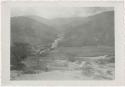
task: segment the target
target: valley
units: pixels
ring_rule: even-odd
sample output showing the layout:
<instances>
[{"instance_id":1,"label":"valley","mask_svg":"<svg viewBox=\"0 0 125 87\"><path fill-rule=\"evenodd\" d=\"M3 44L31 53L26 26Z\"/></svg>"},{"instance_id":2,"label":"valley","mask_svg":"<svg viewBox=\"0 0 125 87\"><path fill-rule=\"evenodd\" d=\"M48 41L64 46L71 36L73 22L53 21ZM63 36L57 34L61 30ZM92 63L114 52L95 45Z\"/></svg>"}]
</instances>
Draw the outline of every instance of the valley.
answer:
<instances>
[{"instance_id":1,"label":"valley","mask_svg":"<svg viewBox=\"0 0 125 87\"><path fill-rule=\"evenodd\" d=\"M25 57L26 58L20 61L23 66L21 70L19 66L19 68L11 70L11 80L111 80L115 79L115 67L114 34L112 34L114 31L114 20L113 22L114 13L111 11L108 12L103 12L94 16L78 18L66 18L54 19L48 20L33 16L27 17L13 17L11 20L11 47L15 46L16 52L15 53L11 53L12 57L15 56L15 58L19 56L20 55L25 55L20 57L21 58ZM20 45L14 46L16 42L21 43L28 43L30 48L24 49L20 49L22 48L26 48L23 46L19 47ZM25 49L27 53L27 49L31 50L29 51L31 52L27 55L26 53L22 54ZM18 55L15 55L18 51L19 48L19 51ZM15 65L15 60L14 63Z\"/></svg>"}]
</instances>

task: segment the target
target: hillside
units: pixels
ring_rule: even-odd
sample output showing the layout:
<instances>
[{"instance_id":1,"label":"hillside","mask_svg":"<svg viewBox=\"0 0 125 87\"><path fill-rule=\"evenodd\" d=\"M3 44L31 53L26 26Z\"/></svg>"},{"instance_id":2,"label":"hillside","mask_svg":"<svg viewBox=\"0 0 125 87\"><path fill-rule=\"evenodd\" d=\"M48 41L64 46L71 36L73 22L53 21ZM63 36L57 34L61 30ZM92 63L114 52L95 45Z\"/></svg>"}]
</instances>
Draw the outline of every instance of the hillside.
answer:
<instances>
[{"instance_id":1,"label":"hillside","mask_svg":"<svg viewBox=\"0 0 125 87\"><path fill-rule=\"evenodd\" d=\"M110 46L114 46L114 33L113 35L114 29L114 12L112 11L107 11L109 12L105 12L91 16L84 18L82 17L76 20L70 22L63 26L65 35L63 40L62 41L61 43L60 41L60 46L86 46L93 45L91 46L99 45ZM71 19L73 20L73 18ZM75 17L74 19L76 19Z\"/></svg>"},{"instance_id":2,"label":"hillside","mask_svg":"<svg viewBox=\"0 0 125 87\"><path fill-rule=\"evenodd\" d=\"M38 45L36 44L44 45L51 44L55 38L56 34L56 30L54 28L47 25L32 18L23 16L18 16L20 17L12 17L11 20L11 44L13 44L15 42L24 42L29 43L33 45Z\"/></svg>"},{"instance_id":3,"label":"hillside","mask_svg":"<svg viewBox=\"0 0 125 87\"><path fill-rule=\"evenodd\" d=\"M109 11L105 12L90 16L86 17L75 17L48 19L34 15L23 16L13 17L11 19L11 46L11 53L10 60L11 58L10 65L10 79L18 81L23 80L114 80L115 78L115 60L114 39L114 12L112 11ZM16 42L21 42L21 44L19 43L14 45L12 44ZM24 43L29 43L33 46L30 46ZM31 47L32 49L28 48Z\"/></svg>"}]
</instances>

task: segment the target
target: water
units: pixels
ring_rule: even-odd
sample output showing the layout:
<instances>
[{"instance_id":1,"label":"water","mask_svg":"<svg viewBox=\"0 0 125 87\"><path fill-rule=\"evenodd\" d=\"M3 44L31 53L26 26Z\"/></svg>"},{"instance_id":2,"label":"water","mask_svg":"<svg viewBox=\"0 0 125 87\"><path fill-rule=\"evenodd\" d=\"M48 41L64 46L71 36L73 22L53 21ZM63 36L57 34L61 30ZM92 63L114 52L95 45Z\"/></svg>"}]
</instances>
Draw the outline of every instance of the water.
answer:
<instances>
[{"instance_id":1,"label":"water","mask_svg":"<svg viewBox=\"0 0 125 87\"><path fill-rule=\"evenodd\" d=\"M59 42L60 41L64 38L64 34L58 34L57 37L57 39L55 39L51 46L52 49L57 47Z\"/></svg>"},{"instance_id":2,"label":"water","mask_svg":"<svg viewBox=\"0 0 125 87\"><path fill-rule=\"evenodd\" d=\"M57 37L51 45L51 47L49 48L43 49L45 50L41 49L38 53L40 54L49 52L52 48L53 49L57 48L59 41L60 41L64 38L64 34L63 33L59 33L58 35L57 33Z\"/></svg>"}]
</instances>

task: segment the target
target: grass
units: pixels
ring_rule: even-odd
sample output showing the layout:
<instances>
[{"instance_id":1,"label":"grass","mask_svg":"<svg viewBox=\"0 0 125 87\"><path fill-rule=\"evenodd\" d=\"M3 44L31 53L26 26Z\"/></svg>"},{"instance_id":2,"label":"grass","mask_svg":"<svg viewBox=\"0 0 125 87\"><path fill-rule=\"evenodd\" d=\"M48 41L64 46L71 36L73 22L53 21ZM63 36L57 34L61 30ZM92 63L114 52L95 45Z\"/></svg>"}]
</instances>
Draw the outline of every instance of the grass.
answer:
<instances>
[{"instance_id":1,"label":"grass","mask_svg":"<svg viewBox=\"0 0 125 87\"><path fill-rule=\"evenodd\" d=\"M110 80L114 79L114 74L115 76L114 71L115 71L114 68L114 63L106 63L105 65L96 63L94 61L92 62L87 62L83 65L82 70L82 74L89 77L93 77L92 78L97 80L102 79L102 80L105 79ZM112 67L109 67L109 65L112 65Z\"/></svg>"},{"instance_id":2,"label":"grass","mask_svg":"<svg viewBox=\"0 0 125 87\"><path fill-rule=\"evenodd\" d=\"M46 68L47 63L49 64L53 62L55 61L53 60L59 59L57 60L62 59L67 61L67 63L69 62L74 63L76 61L81 61L77 64L80 64L83 60L78 59L77 57L94 57L107 55L110 56L105 59L100 59L96 60L86 63L84 67L82 69L83 76L84 75L89 77L93 76L94 79L113 79L114 64L115 61L113 60L115 59L114 56L114 48L112 47L108 47L102 46L98 47L94 46L88 46L84 47L62 47L56 48L56 49L51 51L46 57L36 56L32 56L28 58L24 61L26 66L25 70L24 71L25 74L35 74L37 70L39 74L39 70L45 71L43 72L50 71L52 70L48 68L47 66ZM54 67L57 69L59 67L59 69L63 69L63 68L60 68L61 67L63 67L58 65L59 64L53 63L58 67ZM55 70L56 69L52 69L53 70ZM64 68L64 70L65 68L64 66ZM106 73L105 71L106 69Z\"/></svg>"},{"instance_id":3,"label":"grass","mask_svg":"<svg viewBox=\"0 0 125 87\"><path fill-rule=\"evenodd\" d=\"M54 50L53 54L55 57L56 55L58 59L60 56L69 57L93 57L96 56L94 57L99 56L104 56L105 55L114 56L114 48L112 47L102 46L98 47L94 46L88 46L84 47L60 47L55 50Z\"/></svg>"}]
</instances>

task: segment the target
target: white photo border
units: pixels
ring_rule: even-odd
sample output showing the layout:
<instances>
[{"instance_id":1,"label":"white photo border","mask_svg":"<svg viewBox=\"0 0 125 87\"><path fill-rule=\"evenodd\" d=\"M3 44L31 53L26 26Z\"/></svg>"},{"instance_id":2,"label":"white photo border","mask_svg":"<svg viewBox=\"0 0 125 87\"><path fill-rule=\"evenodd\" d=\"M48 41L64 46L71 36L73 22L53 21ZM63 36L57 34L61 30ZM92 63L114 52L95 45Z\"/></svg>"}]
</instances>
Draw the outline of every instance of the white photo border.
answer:
<instances>
[{"instance_id":1,"label":"white photo border","mask_svg":"<svg viewBox=\"0 0 125 87\"><path fill-rule=\"evenodd\" d=\"M2 37L1 43L2 45L2 70L2 85L7 85L24 86L45 86L79 86L83 85L88 86L103 86L110 85L114 86L119 85L125 85L125 58L125 51L124 47L125 37L124 20L124 11L123 2L121 1L55 1L51 2L47 1L36 1L38 2L30 1L20 2L16 1L12 2L6 1L7 2L2 2L2 23L1 21L2 27L2 33L1 31ZM41 4L41 6L52 6L59 7L57 6L72 7L114 7L115 17L115 54L115 80L95 80L73 81L66 80L62 81L34 81L34 80L12 81L10 79L10 16L11 6L15 5L19 5L17 4L23 4L34 5Z\"/></svg>"}]
</instances>

